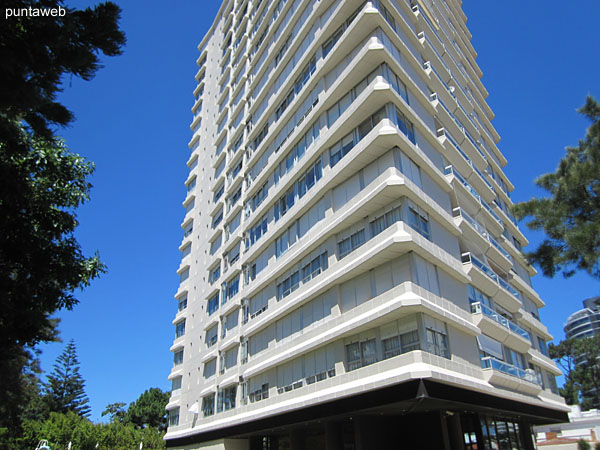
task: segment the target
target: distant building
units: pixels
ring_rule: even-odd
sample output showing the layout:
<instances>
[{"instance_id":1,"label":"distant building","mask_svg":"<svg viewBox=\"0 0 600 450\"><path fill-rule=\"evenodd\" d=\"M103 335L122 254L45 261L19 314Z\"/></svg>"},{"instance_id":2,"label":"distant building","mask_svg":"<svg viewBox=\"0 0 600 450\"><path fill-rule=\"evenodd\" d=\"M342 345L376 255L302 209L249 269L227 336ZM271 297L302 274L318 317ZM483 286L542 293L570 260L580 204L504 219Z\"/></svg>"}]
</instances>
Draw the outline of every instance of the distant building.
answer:
<instances>
[{"instance_id":1,"label":"distant building","mask_svg":"<svg viewBox=\"0 0 600 450\"><path fill-rule=\"evenodd\" d=\"M600 442L600 411L596 409L585 411L581 411L579 406L573 405L569 414L569 422L557 424L538 426L534 428L537 446L541 450L577 450L577 440L584 439L589 442L594 443Z\"/></svg>"},{"instance_id":2,"label":"distant building","mask_svg":"<svg viewBox=\"0 0 600 450\"><path fill-rule=\"evenodd\" d=\"M572 314L568 319L564 329L566 338L581 338L590 337L600 332L600 297L593 297L583 301L584 308Z\"/></svg>"}]
</instances>

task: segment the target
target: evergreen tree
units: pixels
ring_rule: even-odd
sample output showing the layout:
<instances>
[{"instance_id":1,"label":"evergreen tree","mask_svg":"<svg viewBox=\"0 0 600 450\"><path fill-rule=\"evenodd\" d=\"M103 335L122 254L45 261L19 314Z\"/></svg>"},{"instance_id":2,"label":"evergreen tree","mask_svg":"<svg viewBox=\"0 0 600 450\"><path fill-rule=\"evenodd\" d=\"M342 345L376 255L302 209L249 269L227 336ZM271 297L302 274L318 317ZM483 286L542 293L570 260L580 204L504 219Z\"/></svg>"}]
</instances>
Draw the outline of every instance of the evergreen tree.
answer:
<instances>
[{"instance_id":1,"label":"evergreen tree","mask_svg":"<svg viewBox=\"0 0 600 450\"><path fill-rule=\"evenodd\" d=\"M558 272L562 272L567 277L573 275L576 270L582 270L596 278L600 277L600 104L589 95L585 105L577 110L592 122L584 139L580 140L577 147L567 147L566 154L560 162L556 172L543 175L535 181L536 185L550 193L548 198L535 198L515 205L513 211L518 220L529 216L533 219L526 225L533 230L543 230L547 237L533 252L527 254L529 261L538 264L546 276L552 277Z\"/></svg>"},{"instance_id":2,"label":"evergreen tree","mask_svg":"<svg viewBox=\"0 0 600 450\"><path fill-rule=\"evenodd\" d=\"M568 404L581 404L583 409L600 408L600 335L587 338L573 338L562 341L556 346L550 346L550 355L563 369L565 376L565 383L560 393L566 400Z\"/></svg>"},{"instance_id":3,"label":"evergreen tree","mask_svg":"<svg viewBox=\"0 0 600 450\"><path fill-rule=\"evenodd\" d=\"M72 292L87 285L105 269L97 256L85 257L73 233L77 225L75 209L88 199L90 184L87 180L94 166L77 155L70 153L55 135L55 127L70 125L75 115L56 99L62 89L65 76L91 80L101 66L100 55L112 56L121 54L126 35L119 29L120 8L110 1L80 11L64 5L64 0L14 0L3 3L3 7L20 8L65 8L65 13L59 17L6 17L0 28L0 158L0 450L13 447L5 443L19 435L24 406L28 402L21 383L35 359L30 350L38 343L52 341L56 336L56 321L51 318L57 310L72 308L78 301Z\"/></svg>"},{"instance_id":4,"label":"evergreen tree","mask_svg":"<svg viewBox=\"0 0 600 450\"><path fill-rule=\"evenodd\" d=\"M79 362L76 353L75 340L71 340L62 354L58 357L52 374L48 375L48 380L45 391L45 402L50 412L55 412L64 413L72 411L83 417L88 417L90 414L89 400L85 392L85 384L83 378L79 372Z\"/></svg>"},{"instance_id":5,"label":"evergreen tree","mask_svg":"<svg viewBox=\"0 0 600 450\"><path fill-rule=\"evenodd\" d=\"M140 428L152 427L162 431L166 431L167 425L167 417L166 406L170 397L170 392L164 392L158 388L150 388L140 395L138 399L130 404L123 420L127 423L131 423Z\"/></svg>"}]
</instances>

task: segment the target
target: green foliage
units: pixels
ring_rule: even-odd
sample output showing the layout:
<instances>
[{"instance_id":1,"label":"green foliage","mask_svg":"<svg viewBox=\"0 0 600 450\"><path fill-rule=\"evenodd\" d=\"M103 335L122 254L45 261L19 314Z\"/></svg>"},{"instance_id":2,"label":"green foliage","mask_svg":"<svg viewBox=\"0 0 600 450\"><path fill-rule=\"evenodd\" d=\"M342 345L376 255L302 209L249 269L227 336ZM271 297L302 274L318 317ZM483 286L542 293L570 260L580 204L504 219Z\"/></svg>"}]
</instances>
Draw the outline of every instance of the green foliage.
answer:
<instances>
[{"instance_id":1,"label":"green foliage","mask_svg":"<svg viewBox=\"0 0 600 450\"><path fill-rule=\"evenodd\" d=\"M67 150L62 142L54 136L54 127L70 125L74 116L66 107L56 101L64 77L74 75L90 81L100 67L100 54L111 56L120 54L126 38L119 28L120 7L110 2L106 2L94 7L79 11L67 7L65 16L40 19L35 17L11 17L4 20L0 29L0 78L2 85L0 92L0 381L0 448L14 448L11 443L19 436L21 420L38 418L47 413L32 404L38 401L37 382L30 383L36 359L31 350L37 343L56 340L56 320L50 319L58 309L70 309L78 302L72 291L86 286L105 269L97 256L85 257L73 234L77 224L74 210L88 199L91 185L87 180L94 168L92 164ZM64 7L64 0L13 0L9 6L15 8L51 8Z\"/></svg>"},{"instance_id":2,"label":"green foliage","mask_svg":"<svg viewBox=\"0 0 600 450\"><path fill-rule=\"evenodd\" d=\"M550 356L557 361L562 368L565 376L565 384L561 390L561 394L565 397L568 404L577 404L581 402L582 409L600 408L600 335L581 339L569 339L562 341L556 346L550 345ZM575 366L575 359L579 362Z\"/></svg>"},{"instance_id":3,"label":"green foliage","mask_svg":"<svg viewBox=\"0 0 600 450\"><path fill-rule=\"evenodd\" d=\"M12 120L25 121L36 136L52 138L51 125L68 125L73 119L73 114L63 105L56 101L57 94L62 91L62 76L74 75L90 81L100 67L99 52L109 56L120 55L125 41L125 36L118 26L121 10L113 2L104 2L92 8L77 10L67 7L65 16L42 19L34 17L15 17L4 19L0 31L0 76L4 87L0 90L0 135L4 138L17 132L17 125ZM64 0L15 0L10 6L15 8L30 7L56 8L64 5Z\"/></svg>"},{"instance_id":4,"label":"green foliage","mask_svg":"<svg viewBox=\"0 0 600 450\"><path fill-rule=\"evenodd\" d=\"M597 442L594 447L595 450L600 450L600 442Z\"/></svg>"},{"instance_id":5,"label":"green foliage","mask_svg":"<svg viewBox=\"0 0 600 450\"><path fill-rule=\"evenodd\" d=\"M577 442L577 449L580 450L591 450L591 446L590 443L583 439L579 439Z\"/></svg>"},{"instance_id":6,"label":"green foliage","mask_svg":"<svg viewBox=\"0 0 600 450\"><path fill-rule=\"evenodd\" d=\"M136 401L130 404L125 416L124 421L132 424L139 428L152 427L159 429L161 431L166 431L167 425L167 414L165 409L170 397L170 392L164 392L158 388L150 388L143 393Z\"/></svg>"},{"instance_id":7,"label":"green foliage","mask_svg":"<svg viewBox=\"0 0 600 450\"><path fill-rule=\"evenodd\" d=\"M577 110L592 122L584 139L580 140L578 147L567 147L566 154L560 162L556 172L540 176L534 183L551 194L548 198L536 198L514 205L513 212L518 219L533 218L526 224L531 230L543 230L547 237L533 252L527 254L529 261L538 264L546 276L552 277L561 270L566 277L573 275L576 270L582 270L596 278L600 277L600 106L594 98L588 97L585 105Z\"/></svg>"},{"instance_id":8,"label":"green foliage","mask_svg":"<svg viewBox=\"0 0 600 450\"><path fill-rule=\"evenodd\" d=\"M165 444L163 440L164 433L154 428L136 429L134 425L115 422L108 424L95 424L71 411L66 413L51 413L49 418L44 421L25 421L23 427L24 431L14 450L29 450L35 447L41 437L48 440L52 449L65 449L70 441L73 449L82 450L130 450L139 448L139 445L142 441L144 450L165 450Z\"/></svg>"},{"instance_id":9,"label":"green foliage","mask_svg":"<svg viewBox=\"0 0 600 450\"><path fill-rule=\"evenodd\" d=\"M83 417L87 417L90 413L89 400L85 392L85 384L83 378L79 372L79 362L76 353L75 342L71 340L62 354L58 357L52 374L48 375L48 382L45 390L44 399L49 411L64 413L71 411Z\"/></svg>"},{"instance_id":10,"label":"green foliage","mask_svg":"<svg viewBox=\"0 0 600 450\"><path fill-rule=\"evenodd\" d=\"M566 339L568 340L560 341L558 345L550 344L549 347L549 356L558 363L562 370L565 377L565 382L563 386L560 390L560 395L564 397L566 401L566 403L570 405L579 404L579 390L575 384L573 377L575 369L575 351L576 339Z\"/></svg>"},{"instance_id":11,"label":"green foliage","mask_svg":"<svg viewBox=\"0 0 600 450\"><path fill-rule=\"evenodd\" d=\"M125 407L126 403L121 402L118 402L107 405L105 409L102 413L102 416L109 415L111 422L123 422L127 411Z\"/></svg>"}]
</instances>

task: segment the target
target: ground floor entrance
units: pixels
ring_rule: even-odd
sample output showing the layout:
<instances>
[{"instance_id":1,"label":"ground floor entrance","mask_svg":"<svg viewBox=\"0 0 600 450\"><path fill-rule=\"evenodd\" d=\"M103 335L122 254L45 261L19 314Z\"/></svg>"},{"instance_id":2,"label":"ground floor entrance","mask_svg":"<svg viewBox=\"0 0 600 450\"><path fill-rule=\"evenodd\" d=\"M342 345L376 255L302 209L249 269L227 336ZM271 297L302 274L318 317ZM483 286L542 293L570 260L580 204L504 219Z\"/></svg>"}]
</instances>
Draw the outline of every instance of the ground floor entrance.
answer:
<instances>
[{"instance_id":1,"label":"ground floor entrance","mask_svg":"<svg viewBox=\"0 0 600 450\"><path fill-rule=\"evenodd\" d=\"M360 450L534 450L532 425L568 421L566 412L529 403L520 402L459 388L428 380L413 380L393 387L365 393L239 425L167 441L167 448L175 450Z\"/></svg>"}]
</instances>

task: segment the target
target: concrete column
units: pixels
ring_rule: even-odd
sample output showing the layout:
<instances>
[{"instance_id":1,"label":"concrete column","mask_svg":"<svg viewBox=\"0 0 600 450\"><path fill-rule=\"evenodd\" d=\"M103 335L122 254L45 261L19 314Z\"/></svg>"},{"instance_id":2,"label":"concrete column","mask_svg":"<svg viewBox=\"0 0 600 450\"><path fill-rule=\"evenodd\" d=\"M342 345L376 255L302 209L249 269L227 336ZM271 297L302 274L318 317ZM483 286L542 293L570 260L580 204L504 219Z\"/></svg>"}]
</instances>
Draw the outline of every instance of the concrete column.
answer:
<instances>
[{"instance_id":1,"label":"concrete column","mask_svg":"<svg viewBox=\"0 0 600 450\"><path fill-rule=\"evenodd\" d=\"M253 436L249 438L249 450L263 450L262 440L262 436Z\"/></svg>"},{"instance_id":2,"label":"concrete column","mask_svg":"<svg viewBox=\"0 0 600 450\"><path fill-rule=\"evenodd\" d=\"M459 412L452 415L445 416L448 433L448 436L451 450L464 450L464 440L461 423L460 416Z\"/></svg>"},{"instance_id":3,"label":"concrete column","mask_svg":"<svg viewBox=\"0 0 600 450\"><path fill-rule=\"evenodd\" d=\"M342 450L342 431L340 423L332 422L327 422L325 425L325 430L326 450Z\"/></svg>"},{"instance_id":4,"label":"concrete column","mask_svg":"<svg viewBox=\"0 0 600 450\"><path fill-rule=\"evenodd\" d=\"M530 424L521 422L519 424L519 431L521 439L525 447L525 450L534 450L535 448L534 446L532 432Z\"/></svg>"},{"instance_id":5,"label":"concrete column","mask_svg":"<svg viewBox=\"0 0 600 450\"><path fill-rule=\"evenodd\" d=\"M306 450L305 439L305 434L304 430L292 430L290 433L290 450Z\"/></svg>"}]
</instances>

